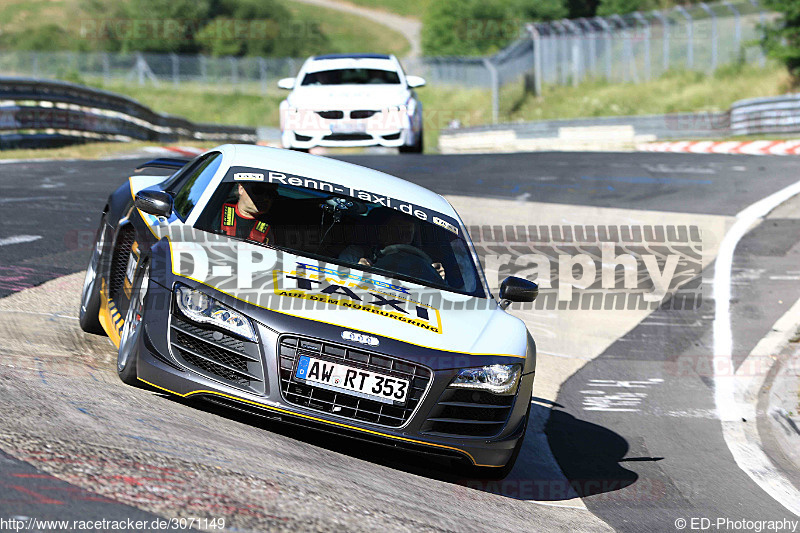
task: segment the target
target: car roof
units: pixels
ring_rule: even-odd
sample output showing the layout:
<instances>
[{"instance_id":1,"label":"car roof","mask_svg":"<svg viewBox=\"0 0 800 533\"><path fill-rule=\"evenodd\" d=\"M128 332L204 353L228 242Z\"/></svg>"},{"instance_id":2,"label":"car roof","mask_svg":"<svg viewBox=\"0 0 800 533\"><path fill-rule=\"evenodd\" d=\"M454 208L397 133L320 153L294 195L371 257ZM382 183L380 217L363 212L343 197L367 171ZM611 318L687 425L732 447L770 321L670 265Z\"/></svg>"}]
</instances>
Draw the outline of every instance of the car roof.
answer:
<instances>
[{"instance_id":1,"label":"car roof","mask_svg":"<svg viewBox=\"0 0 800 533\"><path fill-rule=\"evenodd\" d=\"M220 180L230 166L242 166L274 171L331 182L347 188L369 192L405 201L458 218L452 206L440 195L430 190L397 177L372 169L326 157L312 155L290 150L253 145L228 144L211 149L223 153L223 163L217 174ZM219 182L213 182L214 189Z\"/></svg>"},{"instance_id":2,"label":"car roof","mask_svg":"<svg viewBox=\"0 0 800 533\"><path fill-rule=\"evenodd\" d=\"M390 55L386 54L364 53L355 53L351 54L328 54L315 56L311 59L315 60L338 59L348 58L357 59L383 59L387 60L390 59Z\"/></svg>"}]
</instances>

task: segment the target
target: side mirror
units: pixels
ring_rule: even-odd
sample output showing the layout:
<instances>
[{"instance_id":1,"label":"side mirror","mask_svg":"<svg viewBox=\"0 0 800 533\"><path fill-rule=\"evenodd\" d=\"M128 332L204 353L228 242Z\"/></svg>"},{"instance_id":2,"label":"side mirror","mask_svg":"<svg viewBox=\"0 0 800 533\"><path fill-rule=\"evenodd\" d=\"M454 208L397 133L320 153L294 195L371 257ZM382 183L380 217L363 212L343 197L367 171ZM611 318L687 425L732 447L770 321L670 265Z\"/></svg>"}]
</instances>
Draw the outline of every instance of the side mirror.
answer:
<instances>
[{"instance_id":1,"label":"side mirror","mask_svg":"<svg viewBox=\"0 0 800 533\"><path fill-rule=\"evenodd\" d=\"M413 88L421 87L426 85L426 82L424 78L417 76L410 75L406 76L406 80L408 87Z\"/></svg>"},{"instance_id":2,"label":"side mirror","mask_svg":"<svg viewBox=\"0 0 800 533\"><path fill-rule=\"evenodd\" d=\"M163 217L168 217L172 214L173 202L171 195L163 191L143 190L136 194L134 201L135 207L146 213L156 216Z\"/></svg>"},{"instance_id":3,"label":"side mirror","mask_svg":"<svg viewBox=\"0 0 800 533\"><path fill-rule=\"evenodd\" d=\"M277 86L281 89L287 90L291 90L294 88L295 84L295 78L283 78L278 81Z\"/></svg>"},{"instance_id":4,"label":"side mirror","mask_svg":"<svg viewBox=\"0 0 800 533\"><path fill-rule=\"evenodd\" d=\"M500 289L501 308L505 309L513 302L532 302L538 297L538 285L526 279L510 276L505 279L502 283Z\"/></svg>"}]
</instances>

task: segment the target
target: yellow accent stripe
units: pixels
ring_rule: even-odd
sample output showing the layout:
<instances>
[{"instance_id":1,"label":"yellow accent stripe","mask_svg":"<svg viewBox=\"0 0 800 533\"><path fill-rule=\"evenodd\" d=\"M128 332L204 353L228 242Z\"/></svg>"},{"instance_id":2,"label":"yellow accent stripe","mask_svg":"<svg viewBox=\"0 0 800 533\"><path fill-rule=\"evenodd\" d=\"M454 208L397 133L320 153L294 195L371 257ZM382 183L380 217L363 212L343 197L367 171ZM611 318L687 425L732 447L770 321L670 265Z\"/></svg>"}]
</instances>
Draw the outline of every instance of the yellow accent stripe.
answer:
<instances>
[{"instance_id":1,"label":"yellow accent stripe","mask_svg":"<svg viewBox=\"0 0 800 533\"><path fill-rule=\"evenodd\" d=\"M298 413L245 399L209 390L198 390L183 394L171 390L154 384L139 377L137 379L151 386L164 391L184 398L198 394L211 394L239 401L260 407L265 409L332 425L340 427L411 443L453 450L464 454L468 456L475 466L486 467L498 467L498 465L485 465L477 464L471 454L463 450L450 446L432 443L401 437L361 428L341 423L326 420L303 414Z\"/></svg>"},{"instance_id":2,"label":"yellow accent stripe","mask_svg":"<svg viewBox=\"0 0 800 533\"><path fill-rule=\"evenodd\" d=\"M101 287L100 308L98 316L98 320L113 344L117 347L119 347L120 341L120 334L121 328L116 327L116 323L112 317L112 307L117 316L116 308L113 302L105 296L106 292L106 287L105 280L101 279Z\"/></svg>"},{"instance_id":3,"label":"yellow accent stripe","mask_svg":"<svg viewBox=\"0 0 800 533\"><path fill-rule=\"evenodd\" d=\"M347 327L340 324L307 317L275 309L260 306L237 297L227 292L223 291L204 282L187 276L184 276L172 269L172 274L178 277L191 280L197 283L211 288L230 297L240 301L260 308L290 316L331 325L338 327ZM410 342L408 340L368 331L366 330L360 330L362 331L394 340L422 348L463 355L476 356L507 357L525 359L525 355L504 354L492 353L469 353L461 351L443 349ZM136 208L145 223L145 225L157 240L161 238L150 226L146 215ZM172 244L168 234L163 237L167 240L170 250L170 260L173 256L172 251ZM132 188L130 188L132 198L135 198ZM171 259L171 266L175 264ZM439 324L441 330L441 322Z\"/></svg>"}]
</instances>

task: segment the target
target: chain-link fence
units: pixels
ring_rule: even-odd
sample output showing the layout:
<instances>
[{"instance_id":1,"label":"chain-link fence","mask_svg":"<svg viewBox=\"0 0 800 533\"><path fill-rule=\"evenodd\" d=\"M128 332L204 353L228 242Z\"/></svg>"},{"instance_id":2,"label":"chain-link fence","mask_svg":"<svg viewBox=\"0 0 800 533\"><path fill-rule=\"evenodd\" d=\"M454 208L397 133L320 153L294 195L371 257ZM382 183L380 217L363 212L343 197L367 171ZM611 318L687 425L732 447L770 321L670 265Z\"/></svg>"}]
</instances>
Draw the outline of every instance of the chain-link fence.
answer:
<instances>
[{"instance_id":1,"label":"chain-link fence","mask_svg":"<svg viewBox=\"0 0 800 533\"><path fill-rule=\"evenodd\" d=\"M575 85L588 78L600 78L615 82L637 82L649 80L671 69L683 69L711 73L721 66L735 62L764 63L765 57L759 43L762 26L774 18L775 14L764 11L756 0L718 3L710 5L702 3L689 7L680 6L671 10L561 21L527 25L534 43L533 69L539 92L542 84Z\"/></svg>"},{"instance_id":2,"label":"chain-link fence","mask_svg":"<svg viewBox=\"0 0 800 533\"><path fill-rule=\"evenodd\" d=\"M493 116L497 121L499 88L528 75L528 83L540 95L544 84L559 85L577 84L589 78L605 79L615 82L640 82L654 78L669 70L686 69L709 73L724 65L739 61L749 63L766 61L759 43L762 26L774 18L775 14L765 11L756 0L735 0L708 5L704 3L662 11L529 24L523 28L521 38L491 57L431 57L406 60L405 68L409 73L423 76L430 83L493 89ZM113 81L118 80L141 84L202 84L223 91L247 91L266 92L279 78L295 76L303 60L296 58L228 57L140 53L122 54L63 52L0 52L0 75Z\"/></svg>"},{"instance_id":3,"label":"chain-link fence","mask_svg":"<svg viewBox=\"0 0 800 533\"><path fill-rule=\"evenodd\" d=\"M302 59L286 58L240 57L212 57L200 55L190 55L139 53L120 54L112 53L52 52L0 52L0 73L7 76L27 76L49 78L78 78L90 80L99 79L105 82L122 81L153 85L194 83L215 86L221 90L252 90L265 92L270 84L280 78L295 75L302 63Z\"/></svg>"}]
</instances>

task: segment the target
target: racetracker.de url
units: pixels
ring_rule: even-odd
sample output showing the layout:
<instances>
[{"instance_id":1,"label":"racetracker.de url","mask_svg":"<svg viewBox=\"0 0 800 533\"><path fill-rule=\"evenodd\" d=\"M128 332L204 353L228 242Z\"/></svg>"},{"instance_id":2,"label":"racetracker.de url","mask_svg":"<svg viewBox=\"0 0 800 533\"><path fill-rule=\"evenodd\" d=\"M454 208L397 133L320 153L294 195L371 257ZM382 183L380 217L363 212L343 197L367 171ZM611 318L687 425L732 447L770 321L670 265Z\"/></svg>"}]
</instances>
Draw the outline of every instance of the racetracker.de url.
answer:
<instances>
[{"instance_id":1,"label":"racetracker.de url","mask_svg":"<svg viewBox=\"0 0 800 533\"><path fill-rule=\"evenodd\" d=\"M102 519L90 520L48 520L36 518L18 516L20 517L0 518L0 531L140 531L189 530L193 529L208 530L223 530L225 526L225 518L159 518L148 520L121 519L117 520Z\"/></svg>"},{"instance_id":2,"label":"racetracker.de url","mask_svg":"<svg viewBox=\"0 0 800 533\"><path fill-rule=\"evenodd\" d=\"M800 521L784 519L778 520L757 520L735 519L720 517L715 518L699 517L689 517L687 518L679 518L674 521L674 525L677 530L696 531L750 531L758 533L765 532L797 532L800 525Z\"/></svg>"}]
</instances>

